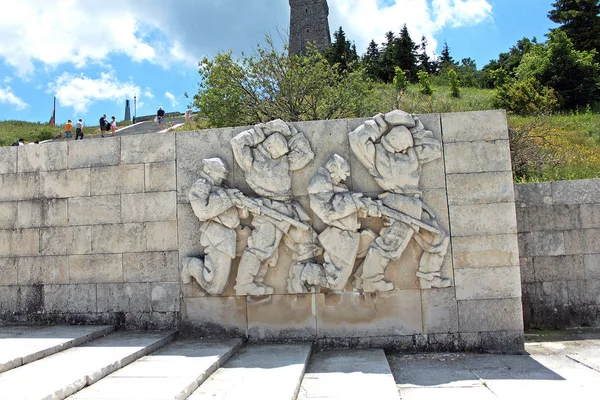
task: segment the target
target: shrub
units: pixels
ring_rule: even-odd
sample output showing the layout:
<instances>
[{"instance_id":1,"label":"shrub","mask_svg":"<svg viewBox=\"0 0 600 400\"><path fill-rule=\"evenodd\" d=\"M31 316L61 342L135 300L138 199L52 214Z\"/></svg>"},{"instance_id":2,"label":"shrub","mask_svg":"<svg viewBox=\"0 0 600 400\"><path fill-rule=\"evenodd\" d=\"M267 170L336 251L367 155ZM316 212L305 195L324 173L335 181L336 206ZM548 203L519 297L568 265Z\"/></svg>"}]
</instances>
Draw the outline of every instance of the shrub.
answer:
<instances>
[{"instance_id":1,"label":"shrub","mask_svg":"<svg viewBox=\"0 0 600 400\"><path fill-rule=\"evenodd\" d=\"M420 93L429 96L431 96L434 92L431 86L428 73L423 71L419 71L421 72L418 72L418 77L420 89Z\"/></svg>"},{"instance_id":2,"label":"shrub","mask_svg":"<svg viewBox=\"0 0 600 400\"><path fill-rule=\"evenodd\" d=\"M460 92L459 81L457 73L452 69L450 69L447 74L449 79L451 96L457 98L461 97L460 96Z\"/></svg>"},{"instance_id":3,"label":"shrub","mask_svg":"<svg viewBox=\"0 0 600 400\"><path fill-rule=\"evenodd\" d=\"M511 112L521 115L536 115L549 114L558 108L558 101L553 89L543 86L535 78L528 78L511 82L498 88L497 94L494 100L494 107L503 108Z\"/></svg>"},{"instance_id":4,"label":"shrub","mask_svg":"<svg viewBox=\"0 0 600 400\"><path fill-rule=\"evenodd\" d=\"M395 76L393 82L394 85L398 92L404 93L405 92L408 85L408 82L405 71L404 71L399 67L395 66Z\"/></svg>"}]
</instances>

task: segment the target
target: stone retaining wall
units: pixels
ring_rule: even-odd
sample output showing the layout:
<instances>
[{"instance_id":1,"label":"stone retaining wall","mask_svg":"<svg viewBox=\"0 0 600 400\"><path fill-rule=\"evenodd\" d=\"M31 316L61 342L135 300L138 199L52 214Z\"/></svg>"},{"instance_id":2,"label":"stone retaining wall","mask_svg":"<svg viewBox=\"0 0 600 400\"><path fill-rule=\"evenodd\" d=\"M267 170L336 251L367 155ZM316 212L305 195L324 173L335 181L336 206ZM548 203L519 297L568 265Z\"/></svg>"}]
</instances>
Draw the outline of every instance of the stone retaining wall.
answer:
<instances>
[{"instance_id":1,"label":"stone retaining wall","mask_svg":"<svg viewBox=\"0 0 600 400\"><path fill-rule=\"evenodd\" d=\"M515 185L519 237L521 274L523 290L523 306L526 327L551 327L596 326L600 325L600 179L593 180L565 181Z\"/></svg>"}]
</instances>

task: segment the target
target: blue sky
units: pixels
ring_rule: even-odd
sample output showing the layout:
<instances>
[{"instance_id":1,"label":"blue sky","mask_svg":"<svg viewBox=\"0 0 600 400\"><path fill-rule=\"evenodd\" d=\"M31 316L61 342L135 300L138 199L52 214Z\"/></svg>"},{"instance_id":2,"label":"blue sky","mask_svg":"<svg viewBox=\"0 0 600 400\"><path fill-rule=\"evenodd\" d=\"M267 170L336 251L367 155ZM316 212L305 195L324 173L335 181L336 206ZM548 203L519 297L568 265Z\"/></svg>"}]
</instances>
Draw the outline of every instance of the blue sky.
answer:
<instances>
[{"instance_id":1,"label":"blue sky","mask_svg":"<svg viewBox=\"0 0 600 400\"><path fill-rule=\"evenodd\" d=\"M287 0L104 0L3 0L3 8L7 13L0 21L0 33L3 43L0 47L0 120L12 119L47 122L52 110L53 96L57 95L57 123L81 118L93 125L103 113L123 120L125 100L137 96L137 115L153 114L160 105L168 111L185 111L189 102L184 93L195 94L198 84L197 61L205 56L212 56L220 49L231 49L236 53L251 52L255 45L263 42L265 32L285 34L289 23L289 8ZM540 41L554 25L546 16L554 0L329 0L331 32L342 26L350 40L354 41L359 53L363 53L371 39L382 43L386 31L398 32L405 22L414 41L419 42L422 35L426 36L431 52L440 53L445 39L454 59L474 58L480 68L516 43L519 38L536 36Z\"/></svg>"}]
</instances>

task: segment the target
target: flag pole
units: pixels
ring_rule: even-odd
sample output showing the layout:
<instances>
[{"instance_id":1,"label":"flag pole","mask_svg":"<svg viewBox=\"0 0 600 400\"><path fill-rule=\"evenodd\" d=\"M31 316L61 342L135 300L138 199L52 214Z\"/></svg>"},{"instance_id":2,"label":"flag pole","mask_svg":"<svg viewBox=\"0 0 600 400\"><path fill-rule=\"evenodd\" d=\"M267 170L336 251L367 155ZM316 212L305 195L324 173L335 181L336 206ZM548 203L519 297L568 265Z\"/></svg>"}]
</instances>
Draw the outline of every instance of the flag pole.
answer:
<instances>
[{"instance_id":1,"label":"flag pole","mask_svg":"<svg viewBox=\"0 0 600 400\"><path fill-rule=\"evenodd\" d=\"M54 125L56 125L56 96L54 96L54 104L53 108L54 118Z\"/></svg>"}]
</instances>

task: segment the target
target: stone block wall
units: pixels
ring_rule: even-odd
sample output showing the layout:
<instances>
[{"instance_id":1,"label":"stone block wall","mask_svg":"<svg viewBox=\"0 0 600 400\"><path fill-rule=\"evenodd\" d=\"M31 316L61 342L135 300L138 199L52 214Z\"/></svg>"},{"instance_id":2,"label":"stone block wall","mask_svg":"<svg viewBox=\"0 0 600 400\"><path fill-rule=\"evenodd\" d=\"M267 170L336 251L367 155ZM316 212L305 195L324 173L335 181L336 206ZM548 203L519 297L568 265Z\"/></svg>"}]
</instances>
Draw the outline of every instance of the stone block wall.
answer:
<instances>
[{"instance_id":1,"label":"stone block wall","mask_svg":"<svg viewBox=\"0 0 600 400\"><path fill-rule=\"evenodd\" d=\"M600 326L600 179L593 180L563 181L515 185L519 236L521 275L523 290L523 308L526 327L551 327Z\"/></svg>"}]
</instances>

